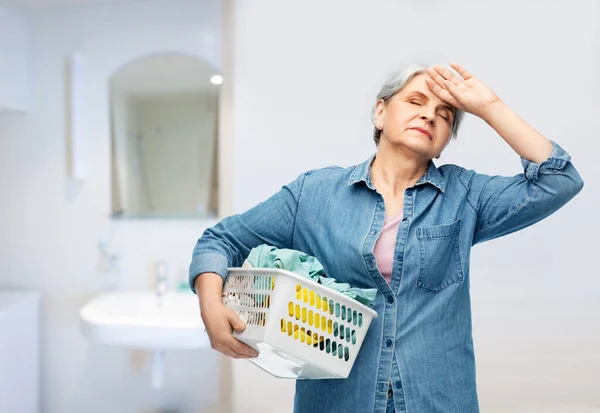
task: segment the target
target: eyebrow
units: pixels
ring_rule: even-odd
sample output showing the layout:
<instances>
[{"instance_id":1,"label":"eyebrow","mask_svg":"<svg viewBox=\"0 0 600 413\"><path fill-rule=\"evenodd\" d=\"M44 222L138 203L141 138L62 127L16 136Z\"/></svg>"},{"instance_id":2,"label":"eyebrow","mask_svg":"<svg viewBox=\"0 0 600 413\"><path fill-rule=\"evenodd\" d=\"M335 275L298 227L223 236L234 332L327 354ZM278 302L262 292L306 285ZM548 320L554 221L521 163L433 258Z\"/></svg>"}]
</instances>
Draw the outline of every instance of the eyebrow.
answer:
<instances>
[{"instance_id":1,"label":"eyebrow","mask_svg":"<svg viewBox=\"0 0 600 413\"><path fill-rule=\"evenodd\" d=\"M426 100L430 100L429 99L426 95L421 92L417 91L412 91L414 92L410 92L408 96L415 95L416 95ZM444 108L450 110L453 114L455 110L455 108L454 107L447 104L442 104L437 107L442 108Z\"/></svg>"}]
</instances>

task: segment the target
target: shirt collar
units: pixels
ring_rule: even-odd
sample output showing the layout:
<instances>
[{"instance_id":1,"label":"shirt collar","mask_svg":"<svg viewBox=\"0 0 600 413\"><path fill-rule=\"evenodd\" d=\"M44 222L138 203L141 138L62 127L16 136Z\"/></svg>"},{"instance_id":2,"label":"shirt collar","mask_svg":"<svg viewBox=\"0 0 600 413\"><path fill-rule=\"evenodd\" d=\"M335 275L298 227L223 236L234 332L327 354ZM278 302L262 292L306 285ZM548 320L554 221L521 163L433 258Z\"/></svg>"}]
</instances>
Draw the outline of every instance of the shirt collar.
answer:
<instances>
[{"instance_id":1,"label":"shirt collar","mask_svg":"<svg viewBox=\"0 0 600 413\"><path fill-rule=\"evenodd\" d=\"M375 189L371 179L371 169L370 167L376 156L375 152L363 163L355 166L348 180L347 187L362 181L366 183L368 187L374 190ZM439 189L443 194L445 191L445 180L437 168L432 160L429 161L428 169L414 185L415 186L426 183L430 183Z\"/></svg>"}]
</instances>

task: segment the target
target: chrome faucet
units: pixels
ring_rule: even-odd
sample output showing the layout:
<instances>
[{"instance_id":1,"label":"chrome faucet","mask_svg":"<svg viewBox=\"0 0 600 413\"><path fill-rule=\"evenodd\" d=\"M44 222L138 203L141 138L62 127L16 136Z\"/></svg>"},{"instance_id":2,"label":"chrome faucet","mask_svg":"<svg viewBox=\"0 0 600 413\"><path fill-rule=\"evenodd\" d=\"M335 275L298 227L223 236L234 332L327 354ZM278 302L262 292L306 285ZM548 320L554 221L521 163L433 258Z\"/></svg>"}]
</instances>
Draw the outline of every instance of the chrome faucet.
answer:
<instances>
[{"instance_id":1,"label":"chrome faucet","mask_svg":"<svg viewBox=\"0 0 600 413\"><path fill-rule=\"evenodd\" d=\"M167 265L165 261L160 261L156 263L155 269L156 279L157 284L156 285L156 291L158 303L160 307L162 304L162 300L163 296L168 292L168 288Z\"/></svg>"}]
</instances>

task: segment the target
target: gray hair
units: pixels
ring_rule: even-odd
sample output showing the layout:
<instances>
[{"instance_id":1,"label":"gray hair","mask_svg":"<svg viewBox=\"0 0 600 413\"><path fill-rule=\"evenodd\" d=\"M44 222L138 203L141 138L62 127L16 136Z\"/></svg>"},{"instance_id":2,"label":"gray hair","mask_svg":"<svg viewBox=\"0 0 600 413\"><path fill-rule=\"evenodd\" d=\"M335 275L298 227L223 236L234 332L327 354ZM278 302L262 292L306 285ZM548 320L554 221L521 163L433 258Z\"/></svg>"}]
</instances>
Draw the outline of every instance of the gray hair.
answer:
<instances>
[{"instance_id":1,"label":"gray hair","mask_svg":"<svg viewBox=\"0 0 600 413\"><path fill-rule=\"evenodd\" d=\"M417 75L427 73L427 69L432 66L424 64L411 64L404 69L399 70L395 72L386 80L377 96L376 101L382 100L387 103L390 99L403 89L406 85L411 80ZM454 120L451 127L451 131L450 135L452 139L456 139L458 130L466 112L455 108ZM379 145L381 130L374 127L373 138L377 147ZM444 67L460 78L460 75L455 70L448 66ZM372 119L374 122L375 107L374 105L372 112Z\"/></svg>"}]
</instances>

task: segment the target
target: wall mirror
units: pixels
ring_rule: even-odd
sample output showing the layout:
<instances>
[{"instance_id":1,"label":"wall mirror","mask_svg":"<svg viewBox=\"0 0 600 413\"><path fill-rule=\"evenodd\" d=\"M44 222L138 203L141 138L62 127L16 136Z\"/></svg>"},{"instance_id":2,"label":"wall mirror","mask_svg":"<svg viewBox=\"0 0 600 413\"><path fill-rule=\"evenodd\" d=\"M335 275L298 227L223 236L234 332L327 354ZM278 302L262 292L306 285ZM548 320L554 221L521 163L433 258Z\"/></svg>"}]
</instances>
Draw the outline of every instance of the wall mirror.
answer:
<instances>
[{"instance_id":1,"label":"wall mirror","mask_svg":"<svg viewBox=\"0 0 600 413\"><path fill-rule=\"evenodd\" d=\"M137 59L120 68L109 80L112 190L112 217L124 219L131 218L196 218L217 216L218 186L217 174L218 168L218 107L220 77L216 68L200 58L176 53L161 53Z\"/></svg>"}]
</instances>

